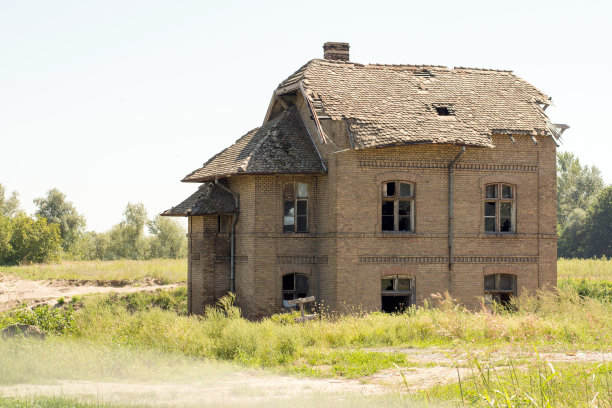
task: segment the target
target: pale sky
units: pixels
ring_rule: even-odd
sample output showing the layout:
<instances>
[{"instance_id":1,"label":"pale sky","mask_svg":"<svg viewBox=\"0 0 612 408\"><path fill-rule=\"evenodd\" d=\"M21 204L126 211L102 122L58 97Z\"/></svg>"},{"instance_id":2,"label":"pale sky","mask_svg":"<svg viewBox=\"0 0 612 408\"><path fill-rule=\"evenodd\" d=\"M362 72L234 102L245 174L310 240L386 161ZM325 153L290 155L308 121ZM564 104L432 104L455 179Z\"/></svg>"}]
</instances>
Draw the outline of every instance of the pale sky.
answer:
<instances>
[{"instance_id":1,"label":"pale sky","mask_svg":"<svg viewBox=\"0 0 612 408\"><path fill-rule=\"evenodd\" d=\"M601 1L337 1L166 1L0 0L0 181L9 191L18 190L23 209L34 212L32 200L57 186L87 219L89 230L104 231L120 221L127 202L142 202L153 215L181 202L198 187L194 184L179 183L181 178L254 127L261 125L272 93L278 83L312 58L322 58L322 44L327 41L349 41L352 62L425 64L510 69L552 97L555 105L547 110L554 122L570 124L561 149L574 152L583 163L601 168L605 183L612 183L610 100L612 93L611 2Z\"/></svg>"}]
</instances>

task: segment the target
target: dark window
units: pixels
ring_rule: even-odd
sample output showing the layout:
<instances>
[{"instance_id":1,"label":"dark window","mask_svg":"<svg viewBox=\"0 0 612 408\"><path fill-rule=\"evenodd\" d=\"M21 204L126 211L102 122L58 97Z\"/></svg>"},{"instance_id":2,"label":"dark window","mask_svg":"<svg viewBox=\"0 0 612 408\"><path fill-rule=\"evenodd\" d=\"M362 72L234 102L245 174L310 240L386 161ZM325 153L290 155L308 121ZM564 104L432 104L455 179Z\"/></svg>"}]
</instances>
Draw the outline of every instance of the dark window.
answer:
<instances>
[{"instance_id":1,"label":"dark window","mask_svg":"<svg viewBox=\"0 0 612 408\"><path fill-rule=\"evenodd\" d=\"M231 232L232 217L227 215L218 215L218 232L221 233L227 233Z\"/></svg>"},{"instance_id":2,"label":"dark window","mask_svg":"<svg viewBox=\"0 0 612 408\"><path fill-rule=\"evenodd\" d=\"M516 296L516 276L508 274L494 274L485 276L484 285L485 301L489 303L493 301L503 305L507 305L512 297Z\"/></svg>"},{"instance_id":3,"label":"dark window","mask_svg":"<svg viewBox=\"0 0 612 408\"><path fill-rule=\"evenodd\" d=\"M451 112L448 107L435 107L436 111L439 116L450 116L451 114Z\"/></svg>"},{"instance_id":4,"label":"dark window","mask_svg":"<svg viewBox=\"0 0 612 408\"><path fill-rule=\"evenodd\" d=\"M286 183L283 188L283 232L308 232L308 185L304 183Z\"/></svg>"},{"instance_id":5,"label":"dark window","mask_svg":"<svg viewBox=\"0 0 612 408\"><path fill-rule=\"evenodd\" d=\"M485 232L505 232L510 233L515 232L515 187L507 184L496 184L485 185L484 218L484 228Z\"/></svg>"},{"instance_id":6,"label":"dark window","mask_svg":"<svg viewBox=\"0 0 612 408\"><path fill-rule=\"evenodd\" d=\"M301 298L307 297L309 286L308 276L301 274L288 274L283 276L282 283L283 301L291 300ZM284 306L288 306L285 303L284 301Z\"/></svg>"},{"instance_id":7,"label":"dark window","mask_svg":"<svg viewBox=\"0 0 612 408\"><path fill-rule=\"evenodd\" d=\"M382 311L390 313L403 311L408 307L414 304L415 290L415 278L402 275L396 275L392 276L388 276L381 279L381 301Z\"/></svg>"},{"instance_id":8,"label":"dark window","mask_svg":"<svg viewBox=\"0 0 612 408\"><path fill-rule=\"evenodd\" d=\"M382 231L410 232L414 231L414 185L410 183L395 181L391 181L383 183L382 196L381 217Z\"/></svg>"}]
</instances>

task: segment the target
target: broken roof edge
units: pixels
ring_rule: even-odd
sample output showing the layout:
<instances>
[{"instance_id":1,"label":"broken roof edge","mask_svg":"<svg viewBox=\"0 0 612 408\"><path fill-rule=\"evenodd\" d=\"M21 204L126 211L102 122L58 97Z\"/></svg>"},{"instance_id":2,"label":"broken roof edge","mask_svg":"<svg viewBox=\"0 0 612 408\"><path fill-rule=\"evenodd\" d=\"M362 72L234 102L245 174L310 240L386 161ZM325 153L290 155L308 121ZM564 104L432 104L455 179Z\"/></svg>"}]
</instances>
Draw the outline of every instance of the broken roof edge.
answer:
<instances>
[{"instance_id":1,"label":"broken roof edge","mask_svg":"<svg viewBox=\"0 0 612 408\"><path fill-rule=\"evenodd\" d=\"M213 182L205 183L198 187L196 191L181 202L160 214L162 216L192 216L207 215L234 214L238 212L233 196L228 192Z\"/></svg>"},{"instance_id":2,"label":"broken roof edge","mask_svg":"<svg viewBox=\"0 0 612 408\"><path fill-rule=\"evenodd\" d=\"M210 163L216 158L225 152L233 146L239 141L246 136L254 132L256 132L262 127L257 127L253 129L252 129L244 134L244 135L235 140L232 144L215 154L209 159L206 162L205 161L201 167L194 170L189 173L179 181L183 182L189 182L187 179L192 175L194 174L206 166Z\"/></svg>"},{"instance_id":3,"label":"broken roof edge","mask_svg":"<svg viewBox=\"0 0 612 408\"><path fill-rule=\"evenodd\" d=\"M186 178L180 181L187 183L201 183L213 181L216 179L223 179L231 177L244 176L250 176L273 175L326 175L327 171L320 170L322 171L304 172L236 172L224 174L220 174L207 176L195 179L191 179L187 180Z\"/></svg>"},{"instance_id":4,"label":"broken roof edge","mask_svg":"<svg viewBox=\"0 0 612 408\"><path fill-rule=\"evenodd\" d=\"M496 146L491 143L485 144L481 144L453 142L446 142L424 141L411 141L407 142L395 142L379 145L369 146L365 146L361 147L357 146L351 149L346 150L359 150L361 151L369 149L377 149L394 147L398 147L420 145L441 145L460 146L480 148L493 148Z\"/></svg>"}]
</instances>

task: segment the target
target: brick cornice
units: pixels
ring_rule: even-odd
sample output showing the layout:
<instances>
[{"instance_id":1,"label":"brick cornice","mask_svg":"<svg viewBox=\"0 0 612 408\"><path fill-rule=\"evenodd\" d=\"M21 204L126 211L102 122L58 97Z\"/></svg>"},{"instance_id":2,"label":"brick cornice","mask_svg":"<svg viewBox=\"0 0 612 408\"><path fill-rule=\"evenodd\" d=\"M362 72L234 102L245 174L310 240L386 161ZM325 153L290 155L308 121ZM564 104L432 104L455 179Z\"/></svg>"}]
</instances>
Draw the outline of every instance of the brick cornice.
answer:
<instances>
[{"instance_id":1,"label":"brick cornice","mask_svg":"<svg viewBox=\"0 0 612 408\"><path fill-rule=\"evenodd\" d=\"M448 170L448 162L420 161L386 160L375 159L359 159L358 168L412 169L437 169ZM510 163L506 164L488 163L468 163L457 163L454 169L463 170L517 172L538 172L538 165L534 164L514 164Z\"/></svg>"}]
</instances>

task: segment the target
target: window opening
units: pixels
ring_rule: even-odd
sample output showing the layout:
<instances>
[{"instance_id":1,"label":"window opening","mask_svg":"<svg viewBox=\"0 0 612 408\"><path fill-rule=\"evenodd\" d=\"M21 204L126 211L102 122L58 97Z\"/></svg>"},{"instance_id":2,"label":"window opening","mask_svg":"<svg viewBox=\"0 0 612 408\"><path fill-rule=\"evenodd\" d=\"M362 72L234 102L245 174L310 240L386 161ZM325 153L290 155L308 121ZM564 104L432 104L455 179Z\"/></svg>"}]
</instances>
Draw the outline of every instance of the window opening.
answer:
<instances>
[{"instance_id":1,"label":"window opening","mask_svg":"<svg viewBox=\"0 0 612 408\"><path fill-rule=\"evenodd\" d=\"M414 185L410 183L395 181L391 181L383 183L381 214L382 220L382 231L395 232L414 232Z\"/></svg>"},{"instance_id":2,"label":"window opening","mask_svg":"<svg viewBox=\"0 0 612 408\"><path fill-rule=\"evenodd\" d=\"M286 183L283 188L283 232L308 232L308 185L304 183Z\"/></svg>"},{"instance_id":3,"label":"window opening","mask_svg":"<svg viewBox=\"0 0 612 408\"><path fill-rule=\"evenodd\" d=\"M223 233L229 233L231 229L232 218L230 216L226 215L218 215L217 219L218 221L218 231L216 232Z\"/></svg>"},{"instance_id":4,"label":"window opening","mask_svg":"<svg viewBox=\"0 0 612 408\"><path fill-rule=\"evenodd\" d=\"M502 232L511 233L515 232L515 187L507 184L496 183L498 184L490 184L485 186L484 221L485 232Z\"/></svg>"},{"instance_id":5,"label":"window opening","mask_svg":"<svg viewBox=\"0 0 612 408\"><path fill-rule=\"evenodd\" d=\"M402 312L407 308L414 304L415 294L415 278L402 275L397 275L393 276L387 276L381 279L381 301L382 311L387 313Z\"/></svg>"},{"instance_id":6,"label":"window opening","mask_svg":"<svg viewBox=\"0 0 612 408\"><path fill-rule=\"evenodd\" d=\"M508 305L512 297L516 297L516 276L509 274L494 274L485 276L484 284L485 302L487 303L496 302L504 306Z\"/></svg>"},{"instance_id":7,"label":"window opening","mask_svg":"<svg viewBox=\"0 0 612 408\"><path fill-rule=\"evenodd\" d=\"M282 282L283 304L284 307L289 307L286 303L286 301L306 297L308 292L309 286L309 281L307 276L302 274L287 274L282 277Z\"/></svg>"}]
</instances>

